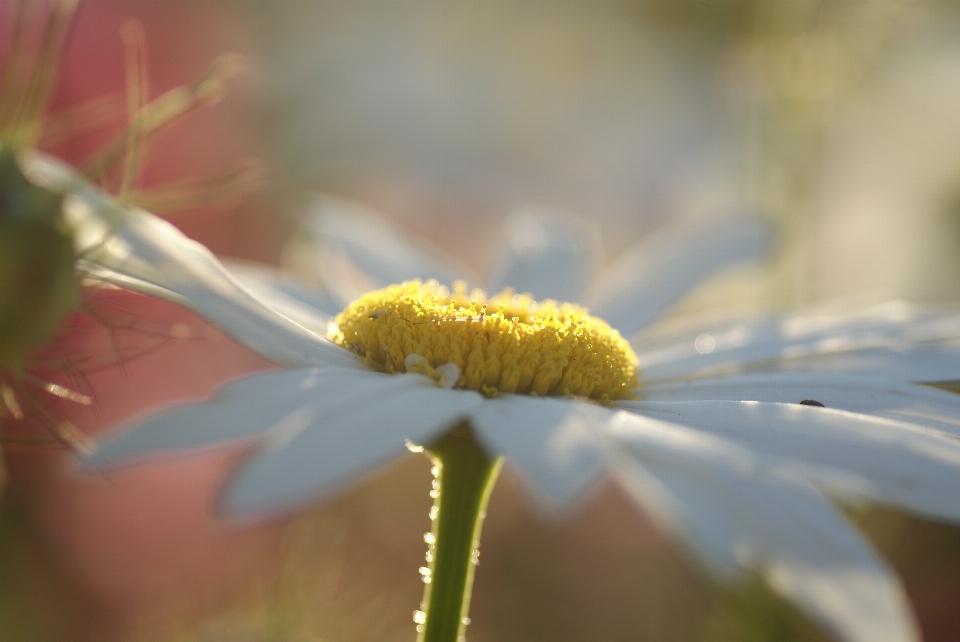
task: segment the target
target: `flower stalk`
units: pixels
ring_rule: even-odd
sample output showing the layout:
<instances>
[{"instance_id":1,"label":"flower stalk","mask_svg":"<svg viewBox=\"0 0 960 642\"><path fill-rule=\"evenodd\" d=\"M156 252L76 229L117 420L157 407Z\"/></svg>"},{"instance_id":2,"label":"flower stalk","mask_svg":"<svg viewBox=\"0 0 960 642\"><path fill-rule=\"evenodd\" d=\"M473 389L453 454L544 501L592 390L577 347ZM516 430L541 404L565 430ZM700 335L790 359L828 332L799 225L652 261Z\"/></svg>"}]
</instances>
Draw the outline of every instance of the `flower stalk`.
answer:
<instances>
[{"instance_id":1,"label":"flower stalk","mask_svg":"<svg viewBox=\"0 0 960 642\"><path fill-rule=\"evenodd\" d=\"M477 442L468 424L462 423L426 449L434 463L434 505L431 510L432 530L425 538L428 545L427 566L421 569L425 586L423 604L414 616L419 634L417 642L456 642L464 640L475 569L478 562L480 534L487 503L502 463L502 457L490 458Z\"/></svg>"}]
</instances>

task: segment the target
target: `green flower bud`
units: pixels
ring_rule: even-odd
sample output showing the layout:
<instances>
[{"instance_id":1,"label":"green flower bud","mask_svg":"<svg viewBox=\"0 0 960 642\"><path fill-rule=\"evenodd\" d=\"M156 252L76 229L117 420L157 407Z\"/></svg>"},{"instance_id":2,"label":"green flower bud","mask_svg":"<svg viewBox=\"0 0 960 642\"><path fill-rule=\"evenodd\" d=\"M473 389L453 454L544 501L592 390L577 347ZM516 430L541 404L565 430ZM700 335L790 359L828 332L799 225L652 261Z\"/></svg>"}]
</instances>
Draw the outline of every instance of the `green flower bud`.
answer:
<instances>
[{"instance_id":1,"label":"green flower bud","mask_svg":"<svg viewBox=\"0 0 960 642\"><path fill-rule=\"evenodd\" d=\"M20 168L15 150L6 146L0 149L0 367L17 371L22 369L26 353L51 337L63 321L64 317L78 306L80 301L79 282L74 270L75 255L71 230L64 219L62 209L64 194L51 191L33 184Z\"/></svg>"}]
</instances>

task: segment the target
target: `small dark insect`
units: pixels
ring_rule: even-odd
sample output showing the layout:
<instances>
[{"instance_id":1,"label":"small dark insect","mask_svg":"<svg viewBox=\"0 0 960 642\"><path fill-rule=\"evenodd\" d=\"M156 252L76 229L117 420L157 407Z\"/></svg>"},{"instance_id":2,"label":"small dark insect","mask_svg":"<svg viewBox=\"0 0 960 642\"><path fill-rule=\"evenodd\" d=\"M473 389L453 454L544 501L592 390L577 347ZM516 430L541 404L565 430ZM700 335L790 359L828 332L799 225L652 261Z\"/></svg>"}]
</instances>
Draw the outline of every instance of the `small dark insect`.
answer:
<instances>
[{"instance_id":1,"label":"small dark insect","mask_svg":"<svg viewBox=\"0 0 960 642\"><path fill-rule=\"evenodd\" d=\"M799 402L800 406L801 405L817 407L827 407L822 403L813 399L805 399Z\"/></svg>"}]
</instances>

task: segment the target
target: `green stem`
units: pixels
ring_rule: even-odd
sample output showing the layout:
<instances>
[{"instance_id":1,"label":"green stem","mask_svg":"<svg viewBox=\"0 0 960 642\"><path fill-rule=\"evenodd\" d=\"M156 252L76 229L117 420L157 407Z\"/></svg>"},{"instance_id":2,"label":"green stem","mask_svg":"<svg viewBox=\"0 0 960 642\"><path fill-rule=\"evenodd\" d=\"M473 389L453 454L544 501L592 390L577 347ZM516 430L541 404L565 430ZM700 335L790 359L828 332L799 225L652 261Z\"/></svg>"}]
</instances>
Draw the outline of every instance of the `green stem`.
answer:
<instances>
[{"instance_id":1,"label":"green stem","mask_svg":"<svg viewBox=\"0 0 960 642\"><path fill-rule=\"evenodd\" d=\"M426 449L434 462L436 479L433 496L435 500L431 515L433 521L432 532L428 537L427 569L423 569L425 588L422 609L415 614L419 633L417 642L457 642L464 639L475 567L478 559L480 534L487 503L499 471L502 458L491 459L481 448L467 424L461 424Z\"/></svg>"}]
</instances>

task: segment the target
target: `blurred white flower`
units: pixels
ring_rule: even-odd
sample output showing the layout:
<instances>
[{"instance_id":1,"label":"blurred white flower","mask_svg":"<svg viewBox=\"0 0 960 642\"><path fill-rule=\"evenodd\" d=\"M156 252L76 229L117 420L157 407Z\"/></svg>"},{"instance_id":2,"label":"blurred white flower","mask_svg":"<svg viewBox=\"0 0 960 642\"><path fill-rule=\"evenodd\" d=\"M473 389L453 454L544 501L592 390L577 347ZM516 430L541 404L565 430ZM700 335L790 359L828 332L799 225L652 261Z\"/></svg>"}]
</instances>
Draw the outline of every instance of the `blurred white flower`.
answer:
<instances>
[{"instance_id":1,"label":"blurred white flower","mask_svg":"<svg viewBox=\"0 0 960 642\"><path fill-rule=\"evenodd\" d=\"M275 275L246 271L243 286L207 250L144 212L126 211L113 239L87 267L98 277L186 305L254 351L288 369L257 375L224 386L211 401L184 406L150 417L105 441L84 463L89 467L112 467L135 457L177 452L230 440L260 437L262 446L227 485L222 507L228 515L253 516L284 512L308 503L403 453L407 443L429 444L466 420L489 455L506 455L506 463L547 510L569 508L604 477L614 478L637 503L683 541L716 577L729 581L753 572L837 636L851 642L918 640L919 634L897 578L825 496L849 502L877 502L960 523L960 397L910 381L960 381L960 312L922 312L897 303L860 313L759 320L661 342L639 353L642 384L637 398L604 407L576 399L506 394L491 399L471 390L445 388L420 374L387 375L367 368L360 358L306 327L323 328L328 317L278 286ZM638 246L587 289L584 302L626 336L634 335L694 283L734 259L761 254L769 240L769 230L757 221L733 217L706 229L679 232ZM308 242L370 288L418 276L450 281L459 271L376 219L327 213L310 222ZM576 299L589 261L590 235L566 219L532 213L512 221L492 289L507 284L536 295Z\"/></svg>"}]
</instances>

